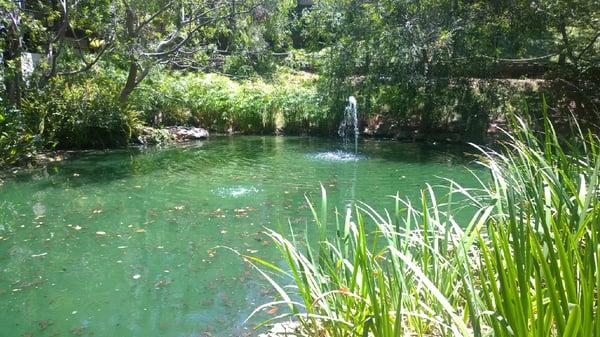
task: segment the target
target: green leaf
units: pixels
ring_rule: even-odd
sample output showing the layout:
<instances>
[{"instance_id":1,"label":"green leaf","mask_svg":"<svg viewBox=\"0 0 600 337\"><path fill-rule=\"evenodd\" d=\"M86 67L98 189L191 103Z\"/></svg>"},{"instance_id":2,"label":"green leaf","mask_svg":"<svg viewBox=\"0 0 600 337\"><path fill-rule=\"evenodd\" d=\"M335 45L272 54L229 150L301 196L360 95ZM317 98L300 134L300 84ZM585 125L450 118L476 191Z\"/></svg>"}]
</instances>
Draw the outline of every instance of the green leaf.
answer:
<instances>
[{"instance_id":1,"label":"green leaf","mask_svg":"<svg viewBox=\"0 0 600 337\"><path fill-rule=\"evenodd\" d=\"M579 306L574 306L570 311L569 315L563 336L564 337L572 337L577 336L578 331L581 325L581 311Z\"/></svg>"}]
</instances>

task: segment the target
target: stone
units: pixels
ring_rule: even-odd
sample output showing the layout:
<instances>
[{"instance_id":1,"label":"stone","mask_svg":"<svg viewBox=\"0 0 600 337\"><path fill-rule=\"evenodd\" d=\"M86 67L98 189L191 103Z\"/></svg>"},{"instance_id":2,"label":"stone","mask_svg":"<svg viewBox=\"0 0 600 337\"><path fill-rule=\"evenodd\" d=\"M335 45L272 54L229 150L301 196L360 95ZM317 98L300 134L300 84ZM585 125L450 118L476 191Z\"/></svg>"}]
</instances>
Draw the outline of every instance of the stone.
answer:
<instances>
[{"instance_id":1,"label":"stone","mask_svg":"<svg viewBox=\"0 0 600 337\"><path fill-rule=\"evenodd\" d=\"M174 135L177 140L199 140L208 138L209 134L208 131L202 128L194 127L174 127L170 128L170 132Z\"/></svg>"}]
</instances>

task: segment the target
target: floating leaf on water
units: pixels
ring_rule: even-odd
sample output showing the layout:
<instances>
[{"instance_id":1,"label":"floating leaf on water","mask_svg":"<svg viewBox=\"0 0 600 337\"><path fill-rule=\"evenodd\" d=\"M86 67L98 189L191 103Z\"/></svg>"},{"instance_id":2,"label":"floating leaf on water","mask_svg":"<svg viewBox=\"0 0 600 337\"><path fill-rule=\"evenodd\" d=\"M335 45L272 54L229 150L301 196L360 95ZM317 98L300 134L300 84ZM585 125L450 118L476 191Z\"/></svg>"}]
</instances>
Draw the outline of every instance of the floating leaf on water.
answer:
<instances>
[{"instance_id":1,"label":"floating leaf on water","mask_svg":"<svg viewBox=\"0 0 600 337\"><path fill-rule=\"evenodd\" d=\"M271 309L267 310L267 314L272 315L276 314L278 311L279 310L278 307L271 307Z\"/></svg>"},{"instance_id":2,"label":"floating leaf on water","mask_svg":"<svg viewBox=\"0 0 600 337\"><path fill-rule=\"evenodd\" d=\"M106 235L106 232L102 231L98 231L97 230L96 235L102 236Z\"/></svg>"},{"instance_id":3,"label":"floating leaf on water","mask_svg":"<svg viewBox=\"0 0 600 337\"><path fill-rule=\"evenodd\" d=\"M224 212L224 211L219 208L215 210L210 214L216 217L225 217Z\"/></svg>"},{"instance_id":4,"label":"floating leaf on water","mask_svg":"<svg viewBox=\"0 0 600 337\"><path fill-rule=\"evenodd\" d=\"M141 275L139 274L135 274L134 276L133 274L133 279L135 279L136 280L141 278Z\"/></svg>"},{"instance_id":5,"label":"floating leaf on water","mask_svg":"<svg viewBox=\"0 0 600 337\"><path fill-rule=\"evenodd\" d=\"M143 228L139 228L134 232L139 233L145 233L145 229Z\"/></svg>"}]
</instances>

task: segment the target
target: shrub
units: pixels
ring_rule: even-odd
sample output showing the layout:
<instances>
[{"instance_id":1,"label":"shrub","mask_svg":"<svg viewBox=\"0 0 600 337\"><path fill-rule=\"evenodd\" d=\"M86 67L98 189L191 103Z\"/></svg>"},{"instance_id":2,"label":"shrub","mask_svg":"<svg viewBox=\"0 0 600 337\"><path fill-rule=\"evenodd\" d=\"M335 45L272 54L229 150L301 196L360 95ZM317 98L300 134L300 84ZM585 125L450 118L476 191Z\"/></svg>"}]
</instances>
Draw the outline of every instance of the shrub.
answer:
<instances>
[{"instance_id":1,"label":"shrub","mask_svg":"<svg viewBox=\"0 0 600 337\"><path fill-rule=\"evenodd\" d=\"M52 147L65 148L104 148L124 145L128 143L132 127L137 121L136 112L126 109L118 102L119 92L119 82L113 77L104 76L100 73L93 76L79 78L75 80L56 76L43 90L33 90L23 104L23 109L31 118L39 120L39 133L42 134L47 144Z\"/></svg>"},{"instance_id":2,"label":"shrub","mask_svg":"<svg viewBox=\"0 0 600 337\"><path fill-rule=\"evenodd\" d=\"M0 167L4 167L17 164L31 157L40 147L40 137L25 123L25 119L21 110L17 109L10 109L4 105L0 96Z\"/></svg>"}]
</instances>

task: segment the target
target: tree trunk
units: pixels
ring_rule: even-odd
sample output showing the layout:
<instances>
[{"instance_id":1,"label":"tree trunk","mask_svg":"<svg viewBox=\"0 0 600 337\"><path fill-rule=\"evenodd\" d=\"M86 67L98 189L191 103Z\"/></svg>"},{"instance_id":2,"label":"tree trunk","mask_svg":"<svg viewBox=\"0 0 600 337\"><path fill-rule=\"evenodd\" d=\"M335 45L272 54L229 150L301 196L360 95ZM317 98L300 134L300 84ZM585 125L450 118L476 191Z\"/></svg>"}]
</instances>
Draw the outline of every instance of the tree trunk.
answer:
<instances>
[{"instance_id":1,"label":"tree trunk","mask_svg":"<svg viewBox=\"0 0 600 337\"><path fill-rule=\"evenodd\" d=\"M577 66L577 61L575 58L566 28L566 23L565 25L564 19L561 19L559 24L558 29L561 35L563 47L560 54L559 59L559 64L564 65L565 57L572 62L574 66Z\"/></svg>"},{"instance_id":2,"label":"tree trunk","mask_svg":"<svg viewBox=\"0 0 600 337\"><path fill-rule=\"evenodd\" d=\"M3 53L3 59L5 72L4 77L4 82L6 91L6 95L10 106L20 108L21 104L22 88L23 81L22 74L22 62L21 58L22 52L22 43L19 31L19 27L13 26L9 27L6 39L6 49Z\"/></svg>"},{"instance_id":3,"label":"tree trunk","mask_svg":"<svg viewBox=\"0 0 600 337\"><path fill-rule=\"evenodd\" d=\"M137 86L149 73L152 67L150 64L143 68L132 58L129 69L129 72L127 80L120 94L120 100L121 104L125 104L128 98L133 91Z\"/></svg>"},{"instance_id":4,"label":"tree trunk","mask_svg":"<svg viewBox=\"0 0 600 337\"><path fill-rule=\"evenodd\" d=\"M129 67L129 71L126 83L125 84L121 91L119 99L122 104L126 103L129 96L133 91L137 83L137 76L139 67L136 61L132 59Z\"/></svg>"}]
</instances>

